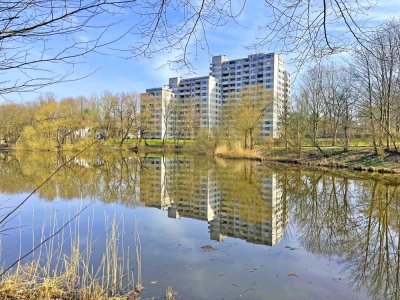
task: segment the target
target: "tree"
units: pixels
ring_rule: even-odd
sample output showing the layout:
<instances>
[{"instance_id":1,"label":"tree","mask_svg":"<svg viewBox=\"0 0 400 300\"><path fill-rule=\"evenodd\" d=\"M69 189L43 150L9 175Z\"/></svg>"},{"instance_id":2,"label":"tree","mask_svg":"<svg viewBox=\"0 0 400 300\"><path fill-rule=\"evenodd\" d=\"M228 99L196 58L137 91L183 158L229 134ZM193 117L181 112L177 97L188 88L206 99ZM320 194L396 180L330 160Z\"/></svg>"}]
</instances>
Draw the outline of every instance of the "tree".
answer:
<instances>
[{"instance_id":1,"label":"tree","mask_svg":"<svg viewBox=\"0 0 400 300\"><path fill-rule=\"evenodd\" d=\"M400 115L398 109L399 105L400 85L400 40L399 35L400 25L400 21L392 21L381 26L371 37L369 46L373 54L362 48L356 49L352 67L357 86L361 92L359 99L359 104L363 109L361 111L364 117L368 118L371 125L373 146L377 154L379 148L385 147L388 150L398 151L396 140L396 126L392 125L397 122Z\"/></svg>"},{"instance_id":2,"label":"tree","mask_svg":"<svg viewBox=\"0 0 400 300\"><path fill-rule=\"evenodd\" d=\"M261 85L256 85L252 86L247 86L241 89L241 93L230 95L227 103L223 110L221 123L223 128L227 130L228 140L232 134L243 142L243 148L253 150L256 138L258 137L261 129L261 122L265 117L267 112L267 108L271 107L273 102L273 96L271 92Z\"/></svg>"},{"instance_id":3,"label":"tree","mask_svg":"<svg viewBox=\"0 0 400 300\"><path fill-rule=\"evenodd\" d=\"M308 118L310 126L309 137L314 147L316 147L323 155L324 153L319 144L318 139L319 128L322 116L323 116L326 108L323 102L323 84L322 86L323 71L320 64L307 70L303 78L303 84L301 88L301 92L304 99L308 114Z\"/></svg>"},{"instance_id":4,"label":"tree","mask_svg":"<svg viewBox=\"0 0 400 300\"><path fill-rule=\"evenodd\" d=\"M71 77L74 67L94 51L109 54L113 48L126 58L141 56L150 57L161 52L176 50L178 54L172 60L191 68L190 59L201 48L208 48L207 34L211 28L221 27L231 22L240 22L240 16L253 7L248 1L215 1L175 0L171 1L149 0L69 0L38 1L25 0L4 2L1 6L0 37L2 48L0 56L0 72L14 75L1 82L0 96L15 92L25 92L39 89L47 85L80 78ZM373 4L347 0L339 1L302 0L298 1L266 0L257 8L265 10L265 14L272 14L272 18L265 24L260 24L259 35L254 46L258 49L275 44L281 52L294 52L298 54L298 63L302 64L307 58L318 58L346 50L357 44L367 49L366 43L368 39L366 27L357 17L361 15L367 15ZM132 36L127 47L117 43ZM344 24L344 34L337 31L337 24ZM64 71L57 72L55 66L62 65ZM121 26L117 34L114 29L117 24Z\"/></svg>"},{"instance_id":5,"label":"tree","mask_svg":"<svg viewBox=\"0 0 400 300\"><path fill-rule=\"evenodd\" d=\"M117 101L115 109L116 117L117 121L116 126L117 127L120 146L122 146L124 142L130 135L134 135L138 142L138 137L140 124L139 109L139 102L140 100L137 94L129 93L123 93L116 96Z\"/></svg>"},{"instance_id":6,"label":"tree","mask_svg":"<svg viewBox=\"0 0 400 300\"><path fill-rule=\"evenodd\" d=\"M368 50L368 34L372 28L367 26L366 21L358 17L371 15L369 11L380 1L370 2L366 2L346 0L337 1L315 0L301 0L297 1L275 0L266 0L264 5L272 11L272 18L262 27L265 31L260 33L260 37L255 44L256 49L272 45L277 45L281 52L294 53L296 58L293 62L300 67L307 61L318 60L330 55L350 50L357 45ZM336 30L339 24L342 26L340 31Z\"/></svg>"},{"instance_id":7,"label":"tree","mask_svg":"<svg viewBox=\"0 0 400 300\"><path fill-rule=\"evenodd\" d=\"M163 95L162 94L159 100L161 107L161 121L163 129L162 132L163 132L162 137L162 143L165 148L165 146L167 137L169 133L170 125L170 120L173 114L174 110L174 103L175 102L171 101L171 98Z\"/></svg>"},{"instance_id":8,"label":"tree","mask_svg":"<svg viewBox=\"0 0 400 300\"><path fill-rule=\"evenodd\" d=\"M126 28L126 32L120 33L112 38L106 34L119 21L116 17L113 21L105 15L117 17L116 10L129 10L136 6L136 0L78 0L64 1L60 0L46 1L38 1L24 0L2 2L0 9L1 13L0 24L0 40L2 47L0 58L0 72L8 74L8 79L1 82L0 93L3 97L9 93L34 91L47 85L78 78L71 78L73 66L81 61L90 53L101 49L123 37L131 28ZM65 65L64 71L57 73L55 66L59 64ZM78 33L85 34L88 38L82 38Z\"/></svg>"},{"instance_id":9,"label":"tree","mask_svg":"<svg viewBox=\"0 0 400 300\"><path fill-rule=\"evenodd\" d=\"M306 104L304 97L302 97L295 95L294 100L293 109L286 112L284 122L281 121L281 130L284 134L284 138L291 150L294 150L297 154L300 158L302 154L303 140L305 139L309 129L309 127Z\"/></svg>"},{"instance_id":10,"label":"tree","mask_svg":"<svg viewBox=\"0 0 400 300\"><path fill-rule=\"evenodd\" d=\"M7 103L0 106L0 138L4 138L6 143L15 143L19 140L23 130L24 126L31 125L33 118L32 111L32 107L29 105L20 105L12 103Z\"/></svg>"},{"instance_id":11,"label":"tree","mask_svg":"<svg viewBox=\"0 0 400 300\"><path fill-rule=\"evenodd\" d=\"M291 98L290 100L286 95L288 94L286 92L283 100L281 113L279 117L279 121L278 123L279 129L281 133L280 138L283 139L285 147L286 152L288 152L289 148L289 132L290 122L289 120L291 112L290 107L291 103L290 102Z\"/></svg>"}]
</instances>

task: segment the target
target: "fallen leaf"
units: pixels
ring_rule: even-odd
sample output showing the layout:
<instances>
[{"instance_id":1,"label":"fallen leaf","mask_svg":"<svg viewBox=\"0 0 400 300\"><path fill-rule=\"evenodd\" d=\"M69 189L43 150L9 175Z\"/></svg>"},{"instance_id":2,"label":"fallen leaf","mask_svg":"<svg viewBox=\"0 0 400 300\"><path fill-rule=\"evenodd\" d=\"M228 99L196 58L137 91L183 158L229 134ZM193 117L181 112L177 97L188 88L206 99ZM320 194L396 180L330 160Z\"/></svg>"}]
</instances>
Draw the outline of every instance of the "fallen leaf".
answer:
<instances>
[{"instance_id":1,"label":"fallen leaf","mask_svg":"<svg viewBox=\"0 0 400 300\"><path fill-rule=\"evenodd\" d=\"M204 251L207 252L209 252L217 250L210 245L205 245L200 248Z\"/></svg>"}]
</instances>

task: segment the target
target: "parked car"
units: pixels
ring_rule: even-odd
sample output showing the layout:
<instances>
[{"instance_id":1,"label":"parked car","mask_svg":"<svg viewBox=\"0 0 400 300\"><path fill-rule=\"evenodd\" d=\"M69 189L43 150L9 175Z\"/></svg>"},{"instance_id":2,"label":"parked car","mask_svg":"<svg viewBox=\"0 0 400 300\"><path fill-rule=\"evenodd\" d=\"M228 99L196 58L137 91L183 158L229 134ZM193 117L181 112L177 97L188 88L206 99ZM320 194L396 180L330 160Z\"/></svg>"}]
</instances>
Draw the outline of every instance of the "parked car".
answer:
<instances>
[{"instance_id":1,"label":"parked car","mask_svg":"<svg viewBox=\"0 0 400 300\"><path fill-rule=\"evenodd\" d=\"M100 139L98 140L102 139L105 139L106 138L106 134L103 132L97 132L96 135L96 139Z\"/></svg>"}]
</instances>

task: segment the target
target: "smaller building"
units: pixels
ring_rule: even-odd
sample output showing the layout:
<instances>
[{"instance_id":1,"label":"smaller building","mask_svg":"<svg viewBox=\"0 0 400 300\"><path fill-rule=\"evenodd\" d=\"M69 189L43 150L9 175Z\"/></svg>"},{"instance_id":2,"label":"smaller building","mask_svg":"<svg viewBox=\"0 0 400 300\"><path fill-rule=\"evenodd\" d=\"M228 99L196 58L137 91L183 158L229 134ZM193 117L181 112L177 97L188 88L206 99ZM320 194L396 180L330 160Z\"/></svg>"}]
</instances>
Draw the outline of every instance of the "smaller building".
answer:
<instances>
[{"instance_id":1,"label":"smaller building","mask_svg":"<svg viewBox=\"0 0 400 300\"><path fill-rule=\"evenodd\" d=\"M167 134L167 130L169 114L169 110L171 102L175 96L171 89L166 86L158 88L145 89L147 93L141 94L141 111L143 115L147 118L146 122L146 128L142 128L147 132L141 134L146 134L146 137L156 139L161 139Z\"/></svg>"},{"instance_id":2,"label":"smaller building","mask_svg":"<svg viewBox=\"0 0 400 300\"><path fill-rule=\"evenodd\" d=\"M163 138L165 134L167 139L191 139L201 127L208 130L219 125L221 99L219 87L217 80L212 76L197 77L184 79L180 77L170 78L168 86L157 88L147 89L145 94L141 94L141 111L148 115L148 138Z\"/></svg>"}]
</instances>

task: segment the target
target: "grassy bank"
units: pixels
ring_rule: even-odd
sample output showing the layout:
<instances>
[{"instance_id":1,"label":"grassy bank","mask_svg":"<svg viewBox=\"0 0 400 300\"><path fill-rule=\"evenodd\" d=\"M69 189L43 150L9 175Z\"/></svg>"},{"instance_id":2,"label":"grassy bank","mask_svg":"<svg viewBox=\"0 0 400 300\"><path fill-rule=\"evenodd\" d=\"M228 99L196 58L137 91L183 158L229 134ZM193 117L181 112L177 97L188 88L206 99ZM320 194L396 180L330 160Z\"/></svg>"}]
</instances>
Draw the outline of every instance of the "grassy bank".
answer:
<instances>
[{"instance_id":1,"label":"grassy bank","mask_svg":"<svg viewBox=\"0 0 400 300\"><path fill-rule=\"evenodd\" d=\"M304 149L301 155L294 153L285 151L283 148L275 148L261 151L263 160L273 161L290 164L306 165L336 168L344 168L352 170L360 171L384 173L400 173L400 153L384 153L377 155L369 147L362 147L354 148L347 152L345 152L339 148L329 147L322 147L323 153L311 147Z\"/></svg>"},{"instance_id":2,"label":"grassy bank","mask_svg":"<svg viewBox=\"0 0 400 300\"><path fill-rule=\"evenodd\" d=\"M106 151L121 151L157 153L168 153L188 151L192 151L196 147L194 141L186 140L181 140L177 141L171 140L166 140L164 144L161 139L150 139L146 141L142 140L138 143L135 139L128 139L121 145L119 141L115 140L110 140L83 139L78 142L71 144L66 144L59 147L53 144L39 144L41 143L29 144L22 143L3 145L0 150L35 151L61 151L70 152L79 151L87 147L92 144L91 150L108 152Z\"/></svg>"},{"instance_id":3,"label":"grassy bank","mask_svg":"<svg viewBox=\"0 0 400 300\"><path fill-rule=\"evenodd\" d=\"M284 147L274 145L264 146L263 145L257 146L255 150L244 149L238 145L231 147L224 146L218 146L215 152L216 157L227 159L248 159L262 161L270 161L288 164L347 169L351 170L382 173L400 173L400 153L390 152L383 152L379 154L375 154L372 148L364 145L358 147L354 146L347 152L343 151L341 147L321 146L321 151L311 146L307 146L303 148L301 153L295 152L291 149L286 150Z\"/></svg>"}]
</instances>

